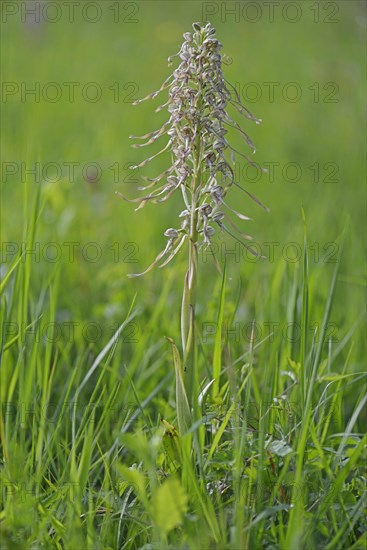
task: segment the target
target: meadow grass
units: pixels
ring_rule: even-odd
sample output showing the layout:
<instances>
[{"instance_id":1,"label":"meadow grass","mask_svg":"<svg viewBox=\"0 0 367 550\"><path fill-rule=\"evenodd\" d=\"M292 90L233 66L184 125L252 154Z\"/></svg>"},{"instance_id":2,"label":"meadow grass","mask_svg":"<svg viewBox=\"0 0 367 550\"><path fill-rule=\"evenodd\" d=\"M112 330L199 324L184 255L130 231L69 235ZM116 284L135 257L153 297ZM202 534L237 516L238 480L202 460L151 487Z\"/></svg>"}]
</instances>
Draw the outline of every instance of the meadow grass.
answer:
<instances>
[{"instance_id":1,"label":"meadow grass","mask_svg":"<svg viewBox=\"0 0 367 550\"><path fill-rule=\"evenodd\" d=\"M37 103L13 98L3 105L3 127L8 137L2 148L4 162L97 162L104 168L100 181L88 181L77 166L75 182L64 175L56 184L18 173L3 180L3 256L1 291L1 482L0 542L3 549L228 548L334 549L366 547L366 389L363 298L365 294L362 223L363 206L358 185L363 177L364 146L358 138L362 109L360 35L354 19L361 16L359 3L340 3L340 24L291 26L284 23L235 26L212 19L227 53L236 60L240 35L254 63L243 57L228 67L232 81L299 81L305 99L295 104L261 98L254 109L265 120L257 131L258 160L297 161L303 170L300 182L290 183L279 172L277 182L246 183L272 209L269 215L246 203L255 222L250 231L258 243L276 242L275 252L294 242L302 253L296 258L278 253L258 262L246 257L224 237L218 239L219 258L226 267L221 277L209 257L201 253L197 287L197 356L200 384L200 417L185 437L174 433L177 426L174 358L170 341L180 343L181 286L186 268L183 259L138 281L125 276L149 264L163 240L163 230L171 224L173 210L140 214L113 198L115 189L135 190L137 176L124 167L140 158L130 150L127 135L146 131L151 107L139 112L123 101ZM11 19L2 38L7 49L2 68L7 81L98 81L106 84L136 82L141 96L152 91L168 74L161 59L177 50L178 34L201 18L199 6L187 3L141 2L137 25L99 24L92 28L81 21L73 28L64 23L27 30ZM305 90L316 81L337 81L341 92L337 104L315 103ZM335 162L340 172L336 182L315 182L309 165ZM84 245L94 242L103 255L96 262ZM58 243L63 253L55 262L51 243ZM116 182L111 165L118 160L121 173ZM214 392L212 385L213 372L221 374ZM284 52L283 37L295 46ZM154 36L154 48L148 48L148 37ZM94 62L85 63L86 51Z\"/></svg>"}]
</instances>

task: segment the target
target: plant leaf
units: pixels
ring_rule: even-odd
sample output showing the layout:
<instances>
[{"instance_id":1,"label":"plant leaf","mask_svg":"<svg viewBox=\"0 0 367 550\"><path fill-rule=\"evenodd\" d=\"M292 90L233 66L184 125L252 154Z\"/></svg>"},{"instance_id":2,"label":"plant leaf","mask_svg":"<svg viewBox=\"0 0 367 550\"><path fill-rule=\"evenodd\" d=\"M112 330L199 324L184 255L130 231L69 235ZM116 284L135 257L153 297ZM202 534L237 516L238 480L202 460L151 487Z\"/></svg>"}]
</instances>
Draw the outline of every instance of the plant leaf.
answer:
<instances>
[{"instance_id":1,"label":"plant leaf","mask_svg":"<svg viewBox=\"0 0 367 550\"><path fill-rule=\"evenodd\" d=\"M173 352L174 363L176 375L176 390L177 412L178 424L180 433L183 435L187 432L191 425L191 415L186 392L184 381L183 371L179 354L178 350L174 342L171 338L167 337L165 338L171 343Z\"/></svg>"},{"instance_id":2,"label":"plant leaf","mask_svg":"<svg viewBox=\"0 0 367 550\"><path fill-rule=\"evenodd\" d=\"M170 478L158 487L152 498L152 512L153 520L157 527L165 534L172 530L175 527L181 524L183 519L184 514L187 510L187 506L188 498L178 479L176 478Z\"/></svg>"}]
</instances>

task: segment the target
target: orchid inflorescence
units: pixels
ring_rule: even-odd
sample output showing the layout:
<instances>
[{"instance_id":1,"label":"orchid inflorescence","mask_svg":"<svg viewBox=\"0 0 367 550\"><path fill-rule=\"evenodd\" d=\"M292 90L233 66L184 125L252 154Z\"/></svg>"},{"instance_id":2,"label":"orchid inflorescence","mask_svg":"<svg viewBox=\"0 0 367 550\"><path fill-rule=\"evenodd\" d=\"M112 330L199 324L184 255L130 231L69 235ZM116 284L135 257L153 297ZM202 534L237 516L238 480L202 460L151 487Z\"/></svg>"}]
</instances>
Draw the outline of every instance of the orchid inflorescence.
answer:
<instances>
[{"instance_id":1,"label":"orchid inflorescence","mask_svg":"<svg viewBox=\"0 0 367 550\"><path fill-rule=\"evenodd\" d=\"M157 97L162 91L168 89L168 100L157 108L156 112L166 108L170 114L169 118L159 129L140 137L130 136L135 139L146 139L145 143L133 145L140 148L151 144L166 134L169 138L167 144L157 153L133 168L142 168L165 151L171 151L172 165L155 178L144 178L148 184L138 189L142 191L152 190L142 198L128 199L118 193L125 200L140 203L136 210L145 206L148 202L163 203L177 191L181 191L185 208L180 214L181 224L178 229L170 228L166 230L167 244L148 268L137 276L148 272L157 264L162 267L168 264L181 248L187 238L195 245L210 246L215 232L213 225L217 225L256 255L257 254L228 228L227 223L244 239L251 240L251 237L241 232L227 214L228 210L238 218L247 222L250 218L231 208L225 199L229 188L234 184L267 210L254 196L240 186L235 180L233 169L234 153L238 154L261 170L248 156L232 147L225 137L229 127L238 131L254 154L256 149L251 139L227 112L227 106L231 105L240 113L257 124L261 122L244 107L236 90L223 76L221 51L222 45L215 37L215 30L210 23L203 25L193 23L193 33L184 33L184 41L178 53L168 59L170 65L177 55L182 61L158 90L139 100L135 101L135 105L143 101ZM230 160L225 156L230 152Z\"/></svg>"}]
</instances>

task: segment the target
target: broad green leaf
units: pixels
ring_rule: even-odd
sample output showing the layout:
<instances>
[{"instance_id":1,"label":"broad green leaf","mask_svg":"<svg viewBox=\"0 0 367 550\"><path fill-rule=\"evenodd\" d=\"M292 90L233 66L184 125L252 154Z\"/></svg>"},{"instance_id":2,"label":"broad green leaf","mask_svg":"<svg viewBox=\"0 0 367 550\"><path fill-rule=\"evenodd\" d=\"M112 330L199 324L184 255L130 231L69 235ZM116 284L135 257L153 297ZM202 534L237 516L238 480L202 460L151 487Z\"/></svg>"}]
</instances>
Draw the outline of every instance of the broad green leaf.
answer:
<instances>
[{"instance_id":1,"label":"broad green leaf","mask_svg":"<svg viewBox=\"0 0 367 550\"><path fill-rule=\"evenodd\" d=\"M178 479L174 478L170 478L161 485L154 494L152 498L152 513L154 522L161 531L166 534L174 528L182 523L183 517L187 509L188 498Z\"/></svg>"}]
</instances>

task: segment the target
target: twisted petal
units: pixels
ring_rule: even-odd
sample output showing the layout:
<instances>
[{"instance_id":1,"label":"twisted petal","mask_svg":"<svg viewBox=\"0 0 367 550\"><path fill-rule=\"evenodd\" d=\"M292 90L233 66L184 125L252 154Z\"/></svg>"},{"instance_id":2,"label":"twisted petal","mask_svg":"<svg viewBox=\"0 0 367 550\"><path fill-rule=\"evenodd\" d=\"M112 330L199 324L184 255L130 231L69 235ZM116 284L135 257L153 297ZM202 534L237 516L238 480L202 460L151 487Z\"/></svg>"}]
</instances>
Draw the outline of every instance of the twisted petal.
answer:
<instances>
[{"instance_id":1,"label":"twisted petal","mask_svg":"<svg viewBox=\"0 0 367 550\"><path fill-rule=\"evenodd\" d=\"M217 221L217 224L228 234L238 242L245 248L253 255L256 257L265 258L265 256L260 255L252 248L246 244L232 233L231 233L225 225L221 221Z\"/></svg>"},{"instance_id":2,"label":"twisted petal","mask_svg":"<svg viewBox=\"0 0 367 550\"><path fill-rule=\"evenodd\" d=\"M234 223L230 218L226 216L226 218L229 223L238 234L243 238L247 240L252 241L253 239L253 237L249 235L242 232Z\"/></svg>"},{"instance_id":3,"label":"twisted petal","mask_svg":"<svg viewBox=\"0 0 367 550\"><path fill-rule=\"evenodd\" d=\"M132 105L137 105L144 101L149 100L147 99L152 99L159 95L163 90L169 86L170 81L173 77L173 75L170 75L164 82L158 90L154 92L149 94L143 98L140 99L133 102Z\"/></svg>"},{"instance_id":4,"label":"twisted petal","mask_svg":"<svg viewBox=\"0 0 367 550\"><path fill-rule=\"evenodd\" d=\"M142 187L137 188L140 190L145 190L153 187L164 177L169 175L173 173L179 161L175 163L169 168L160 174L160 175L155 178L150 178L144 177L142 178L146 181L152 182L149 185Z\"/></svg>"},{"instance_id":5,"label":"twisted petal","mask_svg":"<svg viewBox=\"0 0 367 550\"><path fill-rule=\"evenodd\" d=\"M185 233L179 242L179 243L176 247L171 253L168 257L162 264L157 267L162 268L168 264L180 250L187 236Z\"/></svg>"},{"instance_id":6,"label":"twisted petal","mask_svg":"<svg viewBox=\"0 0 367 550\"><path fill-rule=\"evenodd\" d=\"M231 207L222 199L221 198L221 202L230 210L240 219L246 221L252 221L252 219L237 211Z\"/></svg>"},{"instance_id":7,"label":"twisted petal","mask_svg":"<svg viewBox=\"0 0 367 550\"><path fill-rule=\"evenodd\" d=\"M260 206L267 212L270 212L270 209L261 203L261 201L254 195L249 192L238 184L239 183L234 182L235 185L245 193Z\"/></svg>"},{"instance_id":8,"label":"twisted petal","mask_svg":"<svg viewBox=\"0 0 367 550\"><path fill-rule=\"evenodd\" d=\"M147 139L153 136L158 134L165 128L169 125L170 121L171 120L168 120L158 129L154 131L148 133L142 136L138 136L130 135L129 138L132 139Z\"/></svg>"},{"instance_id":9,"label":"twisted petal","mask_svg":"<svg viewBox=\"0 0 367 550\"><path fill-rule=\"evenodd\" d=\"M231 104L235 106L235 107L240 113L245 115L247 119L248 118L252 120L257 124L259 124L263 121L261 119L257 119L242 103L239 95L237 91L233 85L228 81L224 78L225 81L231 88L234 92L236 97L236 101L231 98Z\"/></svg>"},{"instance_id":10,"label":"twisted petal","mask_svg":"<svg viewBox=\"0 0 367 550\"><path fill-rule=\"evenodd\" d=\"M152 270L153 268L160 260L169 250L172 245L172 239L171 239L167 242L166 246L163 251L160 252L155 259L151 265L143 272L135 274L128 274L129 279L130 278L142 276Z\"/></svg>"},{"instance_id":11,"label":"twisted petal","mask_svg":"<svg viewBox=\"0 0 367 550\"><path fill-rule=\"evenodd\" d=\"M240 125L230 117L226 114L225 118L224 123L233 128L239 130L241 134L245 140L248 146L252 149L254 155L256 152L256 148L254 144L251 139L246 132L244 132ZM231 121L234 124L230 124Z\"/></svg>"},{"instance_id":12,"label":"twisted petal","mask_svg":"<svg viewBox=\"0 0 367 550\"><path fill-rule=\"evenodd\" d=\"M173 141L169 140L165 147L160 150L159 152L152 156L146 159L137 165L136 165L133 167L134 169L143 167L168 149L172 142Z\"/></svg>"}]
</instances>

